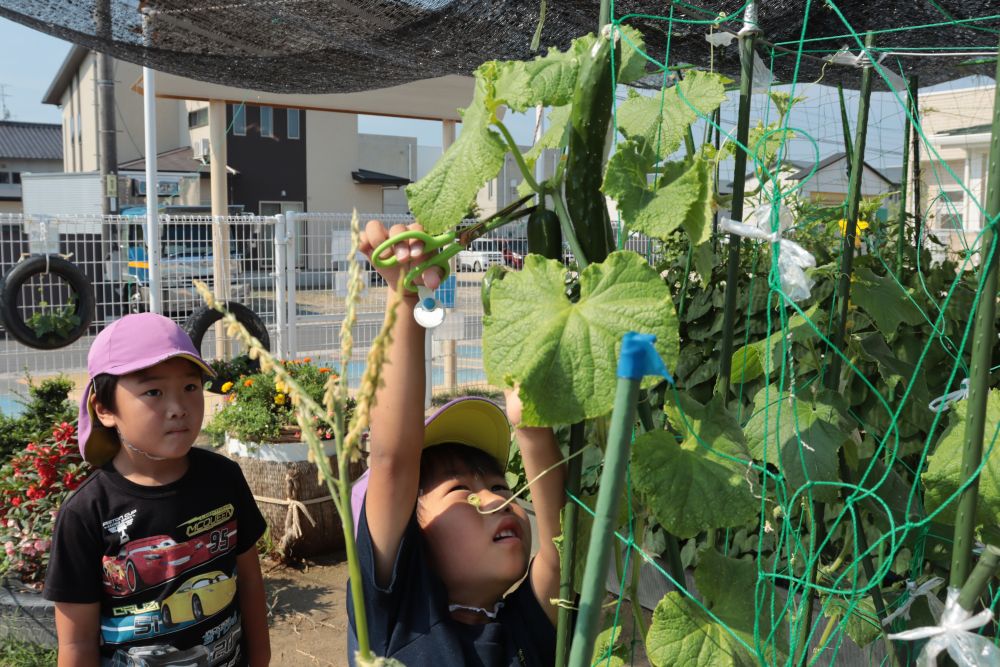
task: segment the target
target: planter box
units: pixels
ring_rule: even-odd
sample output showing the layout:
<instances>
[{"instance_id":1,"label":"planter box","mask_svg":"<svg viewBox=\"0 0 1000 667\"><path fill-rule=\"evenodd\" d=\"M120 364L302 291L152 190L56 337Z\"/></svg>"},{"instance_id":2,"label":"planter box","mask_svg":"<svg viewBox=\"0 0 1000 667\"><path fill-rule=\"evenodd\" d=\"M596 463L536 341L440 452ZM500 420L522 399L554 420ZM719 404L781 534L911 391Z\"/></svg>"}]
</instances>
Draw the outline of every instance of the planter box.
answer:
<instances>
[{"instance_id":1,"label":"planter box","mask_svg":"<svg viewBox=\"0 0 1000 667\"><path fill-rule=\"evenodd\" d=\"M3 580L0 589L0 638L13 637L23 642L52 647L57 645L53 602L43 599L40 592L23 586L20 582Z\"/></svg>"},{"instance_id":2,"label":"planter box","mask_svg":"<svg viewBox=\"0 0 1000 667\"><path fill-rule=\"evenodd\" d=\"M344 549L344 540L340 519L325 483L319 482L317 465L308 461L308 444L301 442L273 443L245 443L232 437L226 437L226 453L239 464L270 530L271 538L282 557L311 557ZM363 472L364 464L360 462L351 465L351 479L355 479ZM332 442L325 450L333 470L337 469ZM288 501L297 501L304 504L308 516L298 507ZM301 535L296 535L294 528L297 519Z\"/></svg>"}]
</instances>

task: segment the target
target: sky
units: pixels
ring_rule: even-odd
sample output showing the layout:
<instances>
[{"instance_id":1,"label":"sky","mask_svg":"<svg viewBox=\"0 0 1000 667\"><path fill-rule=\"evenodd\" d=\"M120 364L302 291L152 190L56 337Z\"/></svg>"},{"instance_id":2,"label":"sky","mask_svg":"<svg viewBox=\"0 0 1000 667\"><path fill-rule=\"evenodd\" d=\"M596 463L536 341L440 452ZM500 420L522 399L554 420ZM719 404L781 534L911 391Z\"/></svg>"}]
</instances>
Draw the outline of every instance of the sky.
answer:
<instances>
[{"instance_id":1,"label":"sky","mask_svg":"<svg viewBox=\"0 0 1000 667\"><path fill-rule=\"evenodd\" d=\"M60 123L60 114L57 106L41 104L41 99L69 49L70 44L5 19L0 18L0 81L4 95L2 99L14 120ZM794 160L814 160L817 149L820 158L843 150L839 108L835 88L799 83L796 87L795 95L806 95L807 100L796 107L788 123L796 130L796 137L789 142L789 157ZM901 164L903 115L900 105L891 94L875 92L872 97L867 158L877 169ZM419 146L441 146L441 126L438 122L367 116L360 116L359 132L417 137ZM504 121L520 145L530 144L535 121L533 112L526 114L508 114ZM759 119L774 120L774 112L764 95L755 95L752 112L753 123ZM736 122L736 95L732 94L722 108L722 126L724 131L732 131ZM848 114L853 127L857 114L857 92L846 90ZM966 87L978 81L960 80L934 89ZM704 125L694 128L699 140L704 131Z\"/></svg>"}]
</instances>

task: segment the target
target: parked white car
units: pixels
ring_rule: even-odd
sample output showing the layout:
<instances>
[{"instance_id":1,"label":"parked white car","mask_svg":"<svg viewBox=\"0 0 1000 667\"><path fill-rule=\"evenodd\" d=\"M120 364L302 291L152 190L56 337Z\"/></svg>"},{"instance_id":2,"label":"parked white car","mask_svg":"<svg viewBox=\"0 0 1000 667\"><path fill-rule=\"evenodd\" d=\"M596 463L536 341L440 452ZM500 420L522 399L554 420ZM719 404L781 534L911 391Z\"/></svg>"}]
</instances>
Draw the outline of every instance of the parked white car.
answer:
<instances>
[{"instance_id":1,"label":"parked white car","mask_svg":"<svg viewBox=\"0 0 1000 667\"><path fill-rule=\"evenodd\" d=\"M490 266L503 263L503 255L499 242L495 239L480 238L473 241L468 248L459 252L457 256L458 271L473 271L478 272L486 270Z\"/></svg>"}]
</instances>

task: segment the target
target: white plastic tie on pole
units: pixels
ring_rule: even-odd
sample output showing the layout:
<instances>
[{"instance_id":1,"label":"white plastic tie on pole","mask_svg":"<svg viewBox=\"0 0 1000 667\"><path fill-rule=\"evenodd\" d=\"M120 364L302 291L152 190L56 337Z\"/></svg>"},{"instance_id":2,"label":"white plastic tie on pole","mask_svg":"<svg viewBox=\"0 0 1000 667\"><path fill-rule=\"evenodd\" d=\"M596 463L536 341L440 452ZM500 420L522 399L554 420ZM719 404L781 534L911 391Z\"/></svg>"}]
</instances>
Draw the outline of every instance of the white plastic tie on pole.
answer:
<instances>
[{"instance_id":1,"label":"white plastic tie on pole","mask_svg":"<svg viewBox=\"0 0 1000 667\"><path fill-rule=\"evenodd\" d=\"M959 389L945 394L934 399L928 405L928 409L935 413L939 411L943 412L949 409L951 403L968 398L969 388L969 379L967 378L962 380Z\"/></svg>"},{"instance_id":2,"label":"white plastic tie on pole","mask_svg":"<svg viewBox=\"0 0 1000 667\"><path fill-rule=\"evenodd\" d=\"M932 614L939 625L921 627L888 635L888 639L910 641L929 639L917 658L917 667L934 667L938 657L944 650L959 667L1000 667L1000 650L992 643L992 639L974 632L992 621L993 613L988 608L975 615L961 607L958 602L960 590L948 587L944 608L934 596L928 597Z\"/></svg>"},{"instance_id":3,"label":"white plastic tie on pole","mask_svg":"<svg viewBox=\"0 0 1000 667\"><path fill-rule=\"evenodd\" d=\"M733 43L737 38L737 35L730 32L721 31L723 32L715 32L705 35L705 40L714 47L726 47Z\"/></svg>"},{"instance_id":4,"label":"white plastic tie on pole","mask_svg":"<svg viewBox=\"0 0 1000 667\"><path fill-rule=\"evenodd\" d=\"M884 627L889 627L894 620L902 616L908 621L910 618L909 610L919 597L928 597L929 601L932 597L937 604L937 599L934 595L934 590L944 583L944 579L940 577L933 577L919 586L918 587L915 581L909 580L906 583L907 599L894 611L885 618L881 622Z\"/></svg>"},{"instance_id":5,"label":"white plastic tie on pole","mask_svg":"<svg viewBox=\"0 0 1000 667\"><path fill-rule=\"evenodd\" d=\"M765 231L759 223L769 219L771 204L765 204L755 209L750 216L757 224L738 223L726 217L720 217L720 229L728 233L755 240L779 244L778 264L779 278L782 290L791 301L798 302L808 299L815 281L806 275L805 269L816 267L815 257L797 243L780 237L780 232Z\"/></svg>"},{"instance_id":6,"label":"white plastic tie on pole","mask_svg":"<svg viewBox=\"0 0 1000 667\"><path fill-rule=\"evenodd\" d=\"M770 69L758 54L754 53L753 65L752 86L753 92L767 92L776 82L776 81Z\"/></svg>"}]
</instances>

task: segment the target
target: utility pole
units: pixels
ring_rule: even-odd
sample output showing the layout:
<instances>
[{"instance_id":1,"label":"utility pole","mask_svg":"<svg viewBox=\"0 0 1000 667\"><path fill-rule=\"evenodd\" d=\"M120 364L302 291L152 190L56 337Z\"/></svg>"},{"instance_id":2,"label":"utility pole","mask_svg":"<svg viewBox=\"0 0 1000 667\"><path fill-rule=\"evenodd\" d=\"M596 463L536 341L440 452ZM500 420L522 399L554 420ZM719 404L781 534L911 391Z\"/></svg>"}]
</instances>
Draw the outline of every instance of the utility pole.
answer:
<instances>
[{"instance_id":1,"label":"utility pole","mask_svg":"<svg viewBox=\"0 0 1000 667\"><path fill-rule=\"evenodd\" d=\"M7 86L4 84L0 84L0 121L10 120L12 115L6 104L6 99L7 95L5 91Z\"/></svg>"},{"instance_id":2,"label":"utility pole","mask_svg":"<svg viewBox=\"0 0 1000 667\"><path fill-rule=\"evenodd\" d=\"M102 208L104 215L115 215L118 211L116 131L114 83L114 60L107 52L96 52L98 102L98 118L100 149L100 162L99 166L104 192L102 200ZM97 36L107 43L113 39L110 0L100 0L95 6L94 18Z\"/></svg>"}]
</instances>

